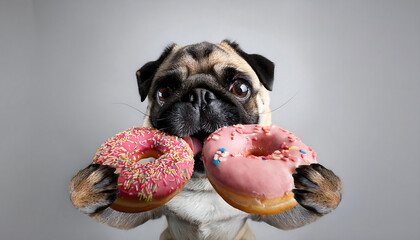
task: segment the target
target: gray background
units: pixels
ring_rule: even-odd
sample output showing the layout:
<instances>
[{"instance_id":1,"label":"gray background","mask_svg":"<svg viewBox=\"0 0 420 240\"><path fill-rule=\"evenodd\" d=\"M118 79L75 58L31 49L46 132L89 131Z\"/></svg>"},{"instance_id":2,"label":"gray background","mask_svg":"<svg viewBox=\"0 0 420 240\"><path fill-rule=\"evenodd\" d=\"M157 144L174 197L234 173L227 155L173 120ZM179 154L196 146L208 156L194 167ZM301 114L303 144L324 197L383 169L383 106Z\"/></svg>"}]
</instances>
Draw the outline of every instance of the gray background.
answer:
<instances>
[{"instance_id":1,"label":"gray background","mask_svg":"<svg viewBox=\"0 0 420 240\"><path fill-rule=\"evenodd\" d=\"M128 104L144 111L147 105L139 100L134 72L147 61L156 59L167 44L174 42L182 45L203 41L218 42L225 38L237 40L246 51L264 55L276 63L276 77L271 106L275 109L294 96L288 104L273 112L273 122L294 132L317 151L319 161L336 172L344 182L344 197L339 209L310 225L293 231L282 231L262 223L250 223L258 239L420 239L419 217L420 213L419 160L420 74L420 1L158 1L5 1L0 1L0 135L1 172L0 177L0 239L157 239L165 224L163 219L152 221L130 231L117 230L98 223L74 209L69 200L67 190L70 178L80 169L89 164L96 150L105 139L126 128L141 125L142 114L120 103Z\"/></svg>"}]
</instances>

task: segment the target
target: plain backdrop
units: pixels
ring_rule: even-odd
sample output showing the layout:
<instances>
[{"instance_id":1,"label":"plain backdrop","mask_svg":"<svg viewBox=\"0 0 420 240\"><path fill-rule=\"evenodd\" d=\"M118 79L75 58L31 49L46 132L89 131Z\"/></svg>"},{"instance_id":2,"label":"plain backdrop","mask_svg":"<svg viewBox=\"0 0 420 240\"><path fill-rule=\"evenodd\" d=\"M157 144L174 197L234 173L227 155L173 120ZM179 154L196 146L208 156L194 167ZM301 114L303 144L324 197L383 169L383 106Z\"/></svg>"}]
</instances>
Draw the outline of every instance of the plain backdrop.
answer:
<instances>
[{"instance_id":1,"label":"plain backdrop","mask_svg":"<svg viewBox=\"0 0 420 240\"><path fill-rule=\"evenodd\" d=\"M290 231L282 231L263 223L249 223L258 239L369 239L420 239L419 217L420 179L419 175L420 61L420 1L209 1L98 1L77 0L67 1L8 1L0 0L0 170L0 240L83 239L157 239L165 224L165 219L154 220L129 231L118 230L98 223L73 208L67 191L70 178L90 163L95 152L103 141L118 132L142 124L143 114L125 104L144 111L148 103L140 101L134 72L148 61L156 59L165 46L173 42L183 45L204 41L218 42L226 38L238 41L246 52L262 54L276 63L275 80L271 106L273 110L273 123L292 131L317 151L319 161L341 177L344 185L343 199L336 211L305 227Z\"/></svg>"}]
</instances>

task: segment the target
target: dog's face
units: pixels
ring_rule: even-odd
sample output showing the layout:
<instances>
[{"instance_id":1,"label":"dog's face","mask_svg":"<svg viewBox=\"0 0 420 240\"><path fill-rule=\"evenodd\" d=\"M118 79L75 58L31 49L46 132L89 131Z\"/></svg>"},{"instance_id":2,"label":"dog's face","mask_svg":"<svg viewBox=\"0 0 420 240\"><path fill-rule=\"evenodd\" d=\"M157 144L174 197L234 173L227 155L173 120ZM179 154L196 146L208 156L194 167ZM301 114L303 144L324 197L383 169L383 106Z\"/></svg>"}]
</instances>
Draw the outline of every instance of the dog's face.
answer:
<instances>
[{"instance_id":1,"label":"dog's face","mask_svg":"<svg viewBox=\"0 0 420 240\"><path fill-rule=\"evenodd\" d=\"M156 61L149 62L137 71L137 77L140 95L143 102L148 97L149 103L144 125L153 127L174 135L181 137L191 136L201 141L211 133L221 127L237 124L270 124L268 91L272 89L274 69L274 64L263 56L245 53L237 44L227 41L223 41L218 44L212 44L207 42L181 47L174 44L168 47ZM196 164L194 171L204 171L201 164Z\"/></svg>"}]
</instances>

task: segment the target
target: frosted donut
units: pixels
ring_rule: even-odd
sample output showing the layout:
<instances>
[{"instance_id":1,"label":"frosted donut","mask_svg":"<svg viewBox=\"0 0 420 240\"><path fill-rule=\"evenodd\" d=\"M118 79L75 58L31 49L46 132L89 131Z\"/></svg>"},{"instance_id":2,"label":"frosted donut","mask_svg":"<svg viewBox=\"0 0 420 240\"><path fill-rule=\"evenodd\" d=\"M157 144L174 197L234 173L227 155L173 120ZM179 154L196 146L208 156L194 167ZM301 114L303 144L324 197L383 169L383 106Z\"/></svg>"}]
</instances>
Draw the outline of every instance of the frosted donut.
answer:
<instances>
[{"instance_id":1,"label":"frosted donut","mask_svg":"<svg viewBox=\"0 0 420 240\"><path fill-rule=\"evenodd\" d=\"M93 160L94 163L112 166L116 168L115 173L119 174L118 183L119 194L115 202L110 207L121 212L133 213L150 210L162 205L167 202L179 192L187 181L191 178L194 164L193 159L193 153L191 149L183 139L169 135L156 129L143 127L145 128L132 128L115 135L103 143L97 152Z\"/></svg>"},{"instance_id":2,"label":"frosted donut","mask_svg":"<svg viewBox=\"0 0 420 240\"><path fill-rule=\"evenodd\" d=\"M292 175L298 165L316 163L316 153L292 133L275 125L264 127L257 125L237 125L229 127L224 127L211 134L204 142L203 151L203 160L208 179L221 197L228 203L234 207L246 212L265 215L278 213L294 207L297 203L291 190L295 187Z\"/></svg>"}]
</instances>

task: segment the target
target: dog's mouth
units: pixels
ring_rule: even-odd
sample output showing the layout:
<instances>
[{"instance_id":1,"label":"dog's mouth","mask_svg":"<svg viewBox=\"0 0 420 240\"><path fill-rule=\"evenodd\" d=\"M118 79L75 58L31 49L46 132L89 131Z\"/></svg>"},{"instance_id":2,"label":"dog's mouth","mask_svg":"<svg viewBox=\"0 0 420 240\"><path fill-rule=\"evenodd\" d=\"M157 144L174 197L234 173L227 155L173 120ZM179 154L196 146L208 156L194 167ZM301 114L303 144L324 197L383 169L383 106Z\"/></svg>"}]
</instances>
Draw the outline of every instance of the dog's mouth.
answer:
<instances>
[{"instance_id":1,"label":"dog's mouth","mask_svg":"<svg viewBox=\"0 0 420 240\"><path fill-rule=\"evenodd\" d=\"M206 177L205 172L204 165L202 159L202 150L203 144L205 140L211 133L209 133L204 131L200 131L188 137L184 137L184 138L190 146L193 151L194 155L194 166L193 177Z\"/></svg>"}]
</instances>

